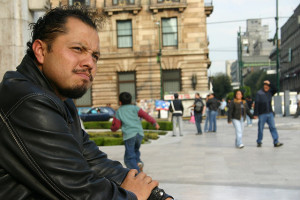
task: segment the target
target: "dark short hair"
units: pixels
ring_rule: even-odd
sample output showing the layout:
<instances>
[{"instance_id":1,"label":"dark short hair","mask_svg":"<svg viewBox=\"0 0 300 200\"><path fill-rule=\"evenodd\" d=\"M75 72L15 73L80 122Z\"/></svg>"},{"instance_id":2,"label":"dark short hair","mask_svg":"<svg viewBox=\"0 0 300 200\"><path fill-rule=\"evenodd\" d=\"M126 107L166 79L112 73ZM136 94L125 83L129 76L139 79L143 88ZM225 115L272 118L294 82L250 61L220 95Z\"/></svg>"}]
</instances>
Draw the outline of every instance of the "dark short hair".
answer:
<instances>
[{"instance_id":1,"label":"dark short hair","mask_svg":"<svg viewBox=\"0 0 300 200\"><path fill-rule=\"evenodd\" d=\"M104 17L100 12L94 13L91 12L87 9L82 7L74 6L68 7L58 7L53 9L48 12L43 16L39 18L37 22L29 24L31 30L32 28L31 36L31 40L27 42L27 49L26 53L33 59L36 60L32 47L35 40L39 39L43 41L47 44L47 50L51 52L51 44L59 35L67 33L65 25L67 22L68 18L72 17L80 20L84 23L97 30L97 25L103 21Z\"/></svg>"},{"instance_id":2,"label":"dark short hair","mask_svg":"<svg viewBox=\"0 0 300 200\"><path fill-rule=\"evenodd\" d=\"M241 92L242 96L242 99L244 99L244 94L242 90L238 89L234 91L234 99L236 96L237 92Z\"/></svg>"},{"instance_id":3,"label":"dark short hair","mask_svg":"<svg viewBox=\"0 0 300 200\"><path fill-rule=\"evenodd\" d=\"M131 94L127 92L122 92L119 96L119 101L123 104L121 105L131 104L132 98Z\"/></svg>"},{"instance_id":4,"label":"dark short hair","mask_svg":"<svg viewBox=\"0 0 300 200\"><path fill-rule=\"evenodd\" d=\"M178 99L178 93L174 93L174 98L177 99Z\"/></svg>"}]
</instances>

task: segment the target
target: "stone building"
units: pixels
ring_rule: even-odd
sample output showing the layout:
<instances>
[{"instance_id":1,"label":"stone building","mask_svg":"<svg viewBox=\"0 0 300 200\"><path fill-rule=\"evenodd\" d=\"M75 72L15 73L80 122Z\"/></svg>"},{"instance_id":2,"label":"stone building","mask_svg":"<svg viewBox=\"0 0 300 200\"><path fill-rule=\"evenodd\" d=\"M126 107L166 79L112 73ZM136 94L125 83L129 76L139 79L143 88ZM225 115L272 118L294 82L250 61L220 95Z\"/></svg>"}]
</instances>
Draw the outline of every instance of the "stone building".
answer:
<instances>
[{"instance_id":1,"label":"stone building","mask_svg":"<svg viewBox=\"0 0 300 200\"><path fill-rule=\"evenodd\" d=\"M9 0L5 1L0 1L0 22L1 26L0 31L0 79L1 81L5 72L11 70L15 70L17 66L21 61L25 54L27 41L30 39L29 24L33 22L48 9L50 8L50 0Z\"/></svg>"},{"instance_id":2,"label":"stone building","mask_svg":"<svg viewBox=\"0 0 300 200\"><path fill-rule=\"evenodd\" d=\"M241 52L241 56L243 65L242 72L244 78L250 73L256 70L263 70L265 71L273 69L276 67L276 63L270 60L269 56L272 51L274 47L272 43L268 42L269 36L269 29L268 25L262 25L261 19L247 19L247 30L241 35L241 39L238 42L239 48ZM234 65L231 67L239 67L238 65ZM236 70L239 71L241 70Z\"/></svg>"},{"instance_id":3,"label":"stone building","mask_svg":"<svg viewBox=\"0 0 300 200\"><path fill-rule=\"evenodd\" d=\"M138 102L146 100L170 99L174 92L178 92L185 99L193 99L195 91L208 93L207 69L210 65L206 23L206 18L213 12L213 7L211 3L206 3L202 0L83 0L52 0L52 7L67 5L78 4L89 6L92 9L102 9L107 16L106 22L99 32L101 58L98 64L98 70L91 91L82 98L76 101L77 106L100 106L109 104L116 108L118 104L118 96L120 92L127 91L133 95L133 101Z\"/></svg>"},{"instance_id":4,"label":"stone building","mask_svg":"<svg viewBox=\"0 0 300 200\"><path fill-rule=\"evenodd\" d=\"M294 91L300 91L300 3L294 11L294 13L281 28L281 35L280 58L280 70L281 74L280 81L281 90L283 91L287 90Z\"/></svg>"}]
</instances>

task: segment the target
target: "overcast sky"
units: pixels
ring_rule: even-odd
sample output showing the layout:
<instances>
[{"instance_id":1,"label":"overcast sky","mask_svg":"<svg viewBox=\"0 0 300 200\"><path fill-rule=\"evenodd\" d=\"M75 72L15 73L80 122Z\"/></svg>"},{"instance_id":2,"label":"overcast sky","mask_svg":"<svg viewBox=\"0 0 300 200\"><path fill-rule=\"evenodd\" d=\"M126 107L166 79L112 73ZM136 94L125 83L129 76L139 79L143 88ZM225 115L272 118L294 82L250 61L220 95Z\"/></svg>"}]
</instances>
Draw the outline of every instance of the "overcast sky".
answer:
<instances>
[{"instance_id":1,"label":"overcast sky","mask_svg":"<svg viewBox=\"0 0 300 200\"><path fill-rule=\"evenodd\" d=\"M270 33L268 37L273 38L276 30L275 18L276 14L276 0L213 0L214 11L207 19L207 30L210 43L209 46L210 53L209 55L212 62L210 69L208 71L208 75L213 75L219 72L225 73L225 60L237 60L237 34L240 26L242 32L246 32L246 19L262 18L262 25L268 25ZM279 30L293 13L300 2L299 0L278 0ZM211 0L205 0L205 2L209 2Z\"/></svg>"}]
</instances>

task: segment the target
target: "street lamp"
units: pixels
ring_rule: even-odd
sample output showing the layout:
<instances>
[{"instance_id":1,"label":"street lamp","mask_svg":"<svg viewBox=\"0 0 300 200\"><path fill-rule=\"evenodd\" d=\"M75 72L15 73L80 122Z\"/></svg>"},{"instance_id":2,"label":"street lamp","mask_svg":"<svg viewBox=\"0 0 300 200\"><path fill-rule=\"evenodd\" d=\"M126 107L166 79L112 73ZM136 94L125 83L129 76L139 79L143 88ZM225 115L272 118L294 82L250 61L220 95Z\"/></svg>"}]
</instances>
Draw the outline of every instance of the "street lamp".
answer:
<instances>
[{"instance_id":1,"label":"street lamp","mask_svg":"<svg viewBox=\"0 0 300 200\"><path fill-rule=\"evenodd\" d=\"M243 87L243 68L242 53L242 47L241 32L241 27L239 27L238 38L238 53L239 69L239 73L240 87Z\"/></svg>"},{"instance_id":2,"label":"street lamp","mask_svg":"<svg viewBox=\"0 0 300 200\"><path fill-rule=\"evenodd\" d=\"M161 34L160 21L157 21L156 24L158 27L158 32L159 48L159 52L157 54L157 63L159 63L160 67L160 99L163 100L163 90L162 86L163 88L162 79L162 72L161 57L162 55L161 50L162 52L161 47Z\"/></svg>"}]
</instances>

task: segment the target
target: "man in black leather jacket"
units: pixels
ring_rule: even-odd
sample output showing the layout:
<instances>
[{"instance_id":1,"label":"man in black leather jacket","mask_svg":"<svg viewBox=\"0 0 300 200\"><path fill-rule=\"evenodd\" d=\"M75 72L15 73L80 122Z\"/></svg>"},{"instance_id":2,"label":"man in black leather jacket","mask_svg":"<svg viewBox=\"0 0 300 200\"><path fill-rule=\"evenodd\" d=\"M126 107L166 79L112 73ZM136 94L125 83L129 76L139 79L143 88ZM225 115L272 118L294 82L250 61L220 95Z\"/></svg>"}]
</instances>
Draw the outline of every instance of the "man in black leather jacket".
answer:
<instances>
[{"instance_id":1,"label":"man in black leather jacket","mask_svg":"<svg viewBox=\"0 0 300 200\"><path fill-rule=\"evenodd\" d=\"M99 39L96 25L89 16L86 10L74 8L57 8L50 11L33 26L32 41L27 43L27 53L15 72L11 71L6 73L0 85L0 150L1 154L0 161L0 199L87 199L91 200L98 199L106 200L113 199L173 199L157 187L158 183L144 173L137 174L137 171L124 168L119 162L110 160L89 138L88 134L82 130L76 108L71 98L80 98L91 85L95 76L97 61L100 55L99 48Z\"/></svg>"}]
</instances>

